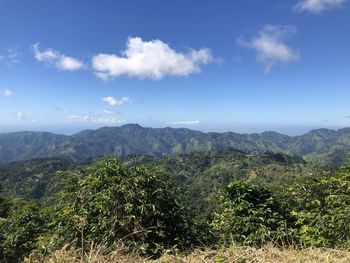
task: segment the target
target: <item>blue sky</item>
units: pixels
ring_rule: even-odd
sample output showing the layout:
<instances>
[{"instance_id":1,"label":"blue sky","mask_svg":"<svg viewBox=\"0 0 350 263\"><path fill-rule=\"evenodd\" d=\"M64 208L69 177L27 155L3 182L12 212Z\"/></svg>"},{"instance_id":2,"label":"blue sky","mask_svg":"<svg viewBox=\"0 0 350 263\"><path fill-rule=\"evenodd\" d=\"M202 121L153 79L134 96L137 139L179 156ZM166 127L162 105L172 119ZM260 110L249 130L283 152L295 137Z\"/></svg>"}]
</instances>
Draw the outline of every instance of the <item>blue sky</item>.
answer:
<instances>
[{"instance_id":1,"label":"blue sky","mask_svg":"<svg viewBox=\"0 0 350 263\"><path fill-rule=\"evenodd\" d=\"M223 0L219 1L193 0L164 1L160 0L96 1L50 1L0 0L0 132L19 130L43 130L64 133L72 133L82 129L136 123L152 127L184 127L206 131L219 131L258 132L264 130L274 130L292 134L302 133L311 128L324 127L335 128L349 126L350 122L350 33L350 1L344 0Z\"/></svg>"}]
</instances>

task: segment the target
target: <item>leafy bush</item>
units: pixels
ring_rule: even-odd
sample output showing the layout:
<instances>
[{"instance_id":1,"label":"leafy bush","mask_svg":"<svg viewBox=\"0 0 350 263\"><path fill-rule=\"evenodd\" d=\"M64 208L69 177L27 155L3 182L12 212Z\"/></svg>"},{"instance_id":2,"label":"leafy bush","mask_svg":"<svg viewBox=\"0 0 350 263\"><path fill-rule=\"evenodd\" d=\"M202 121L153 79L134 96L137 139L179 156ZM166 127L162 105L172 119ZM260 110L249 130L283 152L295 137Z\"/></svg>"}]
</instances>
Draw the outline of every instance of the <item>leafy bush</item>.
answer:
<instances>
[{"instance_id":1,"label":"leafy bush","mask_svg":"<svg viewBox=\"0 0 350 263\"><path fill-rule=\"evenodd\" d=\"M158 168L151 169L144 166L126 167L115 159L104 159L91 166L84 168L77 172L63 172L62 188L58 196L58 203L54 219L56 244L62 244L75 241L76 246L83 248L88 244L95 243L104 243L109 246L121 240L132 249L136 249L144 254L159 254L163 249L172 247L187 248L192 242L191 229L193 225L186 211L177 202L173 190L173 185Z\"/></svg>"},{"instance_id":2,"label":"leafy bush","mask_svg":"<svg viewBox=\"0 0 350 263\"><path fill-rule=\"evenodd\" d=\"M349 248L350 244L350 165L340 169L336 174L332 176L316 177L305 180L302 184L298 184L288 189L286 196L287 200L294 209L292 213L297 217L297 226L299 229L299 238L301 243L306 246L317 246L341 248Z\"/></svg>"},{"instance_id":3,"label":"leafy bush","mask_svg":"<svg viewBox=\"0 0 350 263\"><path fill-rule=\"evenodd\" d=\"M16 209L11 211L8 217L4 221L0 222L0 262L22 262L23 257L29 254L33 249L37 248L38 237L48 229L46 223L48 220L48 216L37 202L31 202L21 206Z\"/></svg>"},{"instance_id":4,"label":"leafy bush","mask_svg":"<svg viewBox=\"0 0 350 263\"><path fill-rule=\"evenodd\" d=\"M290 225L291 219L287 212L272 193L263 186L252 185L238 181L232 181L224 190L220 198L220 202L218 210L214 213L211 225L216 233L220 243L228 246L231 242L246 245L255 245L259 246L266 241L289 242L289 233L293 232Z\"/></svg>"}]
</instances>

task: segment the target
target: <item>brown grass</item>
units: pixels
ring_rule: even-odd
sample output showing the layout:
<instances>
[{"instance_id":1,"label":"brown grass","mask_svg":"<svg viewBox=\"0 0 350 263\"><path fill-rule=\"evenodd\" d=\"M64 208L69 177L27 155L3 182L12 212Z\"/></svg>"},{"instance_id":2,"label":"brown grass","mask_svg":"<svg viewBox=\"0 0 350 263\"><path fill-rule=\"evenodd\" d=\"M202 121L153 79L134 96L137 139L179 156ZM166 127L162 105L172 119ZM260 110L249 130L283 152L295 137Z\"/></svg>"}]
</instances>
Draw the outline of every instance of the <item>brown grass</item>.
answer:
<instances>
[{"instance_id":1,"label":"brown grass","mask_svg":"<svg viewBox=\"0 0 350 263\"><path fill-rule=\"evenodd\" d=\"M260 249L249 247L233 247L221 250L197 250L187 255L180 254L176 255L164 253L159 259L153 260L141 257L135 253L124 253L122 248L117 248L114 252L104 255L103 251L103 247L91 247L90 251L85 255L84 260L80 259L80 254L75 251L71 251L64 249L57 251L44 261L40 261L33 255L26 259L25 262L72 263L114 263L193 263L207 263L211 262L220 263L279 263L320 263L341 263L350 262L350 251L318 248L299 249L289 248L279 248L272 245L267 245Z\"/></svg>"}]
</instances>

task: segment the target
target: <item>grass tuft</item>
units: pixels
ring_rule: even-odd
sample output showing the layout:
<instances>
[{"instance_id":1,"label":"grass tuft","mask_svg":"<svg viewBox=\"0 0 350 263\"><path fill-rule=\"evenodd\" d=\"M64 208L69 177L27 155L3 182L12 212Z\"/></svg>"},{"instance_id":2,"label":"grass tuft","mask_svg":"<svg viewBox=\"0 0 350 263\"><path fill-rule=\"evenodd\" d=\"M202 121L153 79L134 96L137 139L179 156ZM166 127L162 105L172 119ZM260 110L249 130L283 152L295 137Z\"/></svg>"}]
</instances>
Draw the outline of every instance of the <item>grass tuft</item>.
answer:
<instances>
[{"instance_id":1,"label":"grass tuft","mask_svg":"<svg viewBox=\"0 0 350 263\"><path fill-rule=\"evenodd\" d=\"M233 246L229 248L218 250L202 249L198 249L187 255L181 254L174 254L166 253L157 259L151 259L142 257L136 253L127 253L125 248L120 246L111 252L106 254L104 246L91 246L89 252L85 254L83 260L79 251L64 248L55 252L48 259L40 260L33 254L29 257L25 259L26 263L42 262L55 263L108 263L112 262L121 263L206 263L212 262L219 263L273 263L277 262L282 263L343 263L350 262L350 251L346 250L338 250L326 248L310 248L304 249L286 248L282 248L269 244L261 248Z\"/></svg>"}]
</instances>

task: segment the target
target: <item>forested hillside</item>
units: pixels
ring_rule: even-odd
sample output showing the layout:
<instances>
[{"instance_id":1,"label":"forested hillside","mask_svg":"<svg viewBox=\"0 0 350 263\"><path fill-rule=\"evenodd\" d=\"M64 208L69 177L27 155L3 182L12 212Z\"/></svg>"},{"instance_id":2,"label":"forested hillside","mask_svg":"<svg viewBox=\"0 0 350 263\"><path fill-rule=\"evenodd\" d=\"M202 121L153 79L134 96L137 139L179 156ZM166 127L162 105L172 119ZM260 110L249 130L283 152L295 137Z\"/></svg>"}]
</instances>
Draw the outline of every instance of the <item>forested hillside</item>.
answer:
<instances>
[{"instance_id":1,"label":"forested hillside","mask_svg":"<svg viewBox=\"0 0 350 263\"><path fill-rule=\"evenodd\" d=\"M160 156L175 154L185 154L198 151L217 150L233 147L241 150L262 153L266 151L281 152L286 154L302 156L308 160L319 162L323 165L328 164L338 166L349 161L349 155L345 153L350 147L350 129L346 128L337 131L326 129L313 130L304 135L292 137L274 132L265 132L258 134L240 134L231 132L223 133L206 133L185 129L161 128L144 128L136 124L130 124L118 127L106 127L95 130L86 130L71 136L66 136L40 132L23 132L0 134L0 163L37 158L55 157L62 158L69 158L75 161L83 161L89 158L98 158L104 155L114 155L118 157L124 157L130 154Z\"/></svg>"},{"instance_id":2,"label":"forested hillside","mask_svg":"<svg viewBox=\"0 0 350 263\"><path fill-rule=\"evenodd\" d=\"M282 188L309 177L316 177L323 172L322 167L315 166L306 162L300 157L268 152L261 154L256 154L242 151L233 148L225 150L216 150L168 156L162 158L139 156L129 156L125 158L124 163L128 165L141 164L146 164L150 166L159 166L163 168L165 173L176 182L176 184L184 191L179 196L184 205L192 209L197 209L203 211L208 211L214 206L216 201L215 196L222 188L232 180L236 180L265 185L277 193Z\"/></svg>"},{"instance_id":3,"label":"forested hillside","mask_svg":"<svg viewBox=\"0 0 350 263\"><path fill-rule=\"evenodd\" d=\"M238 180L257 183L274 186L287 184L288 185L298 180L307 176L315 176L321 172L319 168L306 162L300 157L268 152L261 154L256 154L242 151L231 148L224 150L216 150L196 152L189 154L178 154L161 157L136 155L128 155L123 159L123 163L128 166L132 166L142 164L149 166L158 166L162 168L169 178L173 179L179 187L186 188L187 190L182 198L189 206L207 206L207 200L226 184L232 180ZM18 161L0 165L0 195L5 196L19 197L27 199L38 199L52 195L54 192L53 185L57 179L56 171L63 171L70 170L83 166L92 161L80 162L73 161L69 159L47 158L38 158L24 161Z\"/></svg>"},{"instance_id":4,"label":"forested hillside","mask_svg":"<svg viewBox=\"0 0 350 263\"><path fill-rule=\"evenodd\" d=\"M25 161L17 161L1 165L0 166L0 195L28 199L39 199L45 196L52 194L54 190L52 186L53 184L52 180L55 179L57 171L61 171L70 170L76 167L77 163L67 159L45 158L38 158Z\"/></svg>"}]
</instances>

